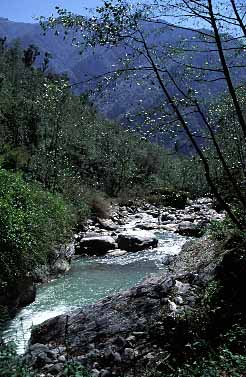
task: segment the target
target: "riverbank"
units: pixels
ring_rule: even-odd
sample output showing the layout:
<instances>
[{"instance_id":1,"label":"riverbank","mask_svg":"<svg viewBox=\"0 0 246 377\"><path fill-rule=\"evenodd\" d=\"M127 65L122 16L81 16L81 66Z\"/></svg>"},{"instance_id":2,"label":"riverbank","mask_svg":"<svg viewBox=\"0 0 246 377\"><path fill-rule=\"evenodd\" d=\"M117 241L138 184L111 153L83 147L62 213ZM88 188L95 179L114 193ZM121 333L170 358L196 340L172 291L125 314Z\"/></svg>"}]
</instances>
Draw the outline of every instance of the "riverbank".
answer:
<instances>
[{"instance_id":1,"label":"riverbank","mask_svg":"<svg viewBox=\"0 0 246 377\"><path fill-rule=\"evenodd\" d=\"M242 256L246 244L239 245L237 240L230 239L223 242L215 241L206 236L196 241L191 241L186 244L177 258L171 263L169 272L160 277L154 277L146 280L142 283L120 294L106 298L93 305L67 315L63 315L47 321L33 330L30 346L26 357L35 366L41 368L44 375L58 375L62 372L65 361L70 360L76 361L90 370L93 376L147 376L154 368L158 370L159 361L169 354L181 355L189 351L186 345L195 343L197 338L210 340L230 326L236 316L244 316L242 300L245 280L246 263Z\"/></svg>"},{"instance_id":2,"label":"riverbank","mask_svg":"<svg viewBox=\"0 0 246 377\"><path fill-rule=\"evenodd\" d=\"M129 252L136 252L140 250L145 250L149 248L155 248L158 243L154 233L166 231L185 236L200 236L211 220L220 220L224 217L223 213L217 213L213 208L213 203L211 199L207 198L202 198L194 201L184 202L181 209L165 206L157 206L142 202L136 204L130 201L127 205L114 204L110 207L107 218L103 218L95 216L84 224L83 231L77 233L68 245L64 245L54 250L50 258L49 264L46 264L35 269L28 278L15 284L12 289L8 289L0 298L1 305L8 307L9 314L13 317L23 307L35 301L37 283L46 283L60 276L62 276L70 270L72 260L87 255L91 256L95 255L122 256Z\"/></svg>"}]
</instances>

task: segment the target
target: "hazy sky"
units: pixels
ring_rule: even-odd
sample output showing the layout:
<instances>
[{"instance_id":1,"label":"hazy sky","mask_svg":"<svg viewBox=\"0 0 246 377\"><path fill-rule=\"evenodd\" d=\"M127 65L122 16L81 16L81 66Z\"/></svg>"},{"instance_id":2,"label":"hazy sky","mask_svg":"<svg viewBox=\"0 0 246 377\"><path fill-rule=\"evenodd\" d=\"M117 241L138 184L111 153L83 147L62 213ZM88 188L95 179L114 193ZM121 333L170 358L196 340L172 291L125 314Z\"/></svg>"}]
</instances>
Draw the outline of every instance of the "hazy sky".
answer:
<instances>
[{"instance_id":1,"label":"hazy sky","mask_svg":"<svg viewBox=\"0 0 246 377\"><path fill-rule=\"evenodd\" d=\"M60 6L79 14L86 13L83 10L84 7L92 8L102 4L102 0L0 0L0 17L4 17L8 18L13 21L34 22L33 17L42 16L48 16L55 12L55 6Z\"/></svg>"}]
</instances>

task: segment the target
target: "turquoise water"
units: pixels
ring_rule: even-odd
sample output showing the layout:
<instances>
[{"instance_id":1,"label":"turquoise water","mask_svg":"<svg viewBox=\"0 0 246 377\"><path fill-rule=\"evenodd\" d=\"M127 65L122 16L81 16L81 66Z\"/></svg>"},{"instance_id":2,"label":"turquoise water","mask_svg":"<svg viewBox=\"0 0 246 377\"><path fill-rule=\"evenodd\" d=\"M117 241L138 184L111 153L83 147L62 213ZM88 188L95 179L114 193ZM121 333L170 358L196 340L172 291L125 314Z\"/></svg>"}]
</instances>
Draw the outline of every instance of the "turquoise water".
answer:
<instances>
[{"instance_id":1,"label":"turquoise water","mask_svg":"<svg viewBox=\"0 0 246 377\"><path fill-rule=\"evenodd\" d=\"M37 297L35 302L21 310L14 320L10 322L4 334L5 339L12 339L16 341L19 353L23 352L30 337L31 327L40 323L47 319L83 306L93 303L102 298L133 286L141 281L147 276L154 273L159 273L165 268L163 263L168 255L178 254L186 238L166 232L158 235L159 241L159 247L156 249L143 251L136 253L129 253L120 257L104 257L84 258L73 261L71 270L62 277L48 283L39 286L37 292Z\"/></svg>"}]
</instances>

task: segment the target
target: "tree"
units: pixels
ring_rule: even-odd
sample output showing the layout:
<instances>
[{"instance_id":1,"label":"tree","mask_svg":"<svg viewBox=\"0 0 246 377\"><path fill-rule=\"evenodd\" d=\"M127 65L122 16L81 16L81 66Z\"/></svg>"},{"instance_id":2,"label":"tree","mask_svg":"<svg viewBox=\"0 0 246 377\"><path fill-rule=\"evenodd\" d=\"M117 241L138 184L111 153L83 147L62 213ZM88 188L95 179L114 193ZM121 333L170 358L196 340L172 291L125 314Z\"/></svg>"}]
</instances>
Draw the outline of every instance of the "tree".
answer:
<instances>
[{"instance_id":1,"label":"tree","mask_svg":"<svg viewBox=\"0 0 246 377\"><path fill-rule=\"evenodd\" d=\"M165 124L175 123L182 127L191 143L203 166L207 180L212 192L238 228L243 229L242 219L238 217L220 190L214 179L211 164L207 154L207 150L197 137L197 131L208 140L210 148L214 150L220 166L234 190L237 203L244 212L246 208L245 194L242 189L242 178L245 174L245 161L239 165L241 172L237 177L232 172L230 162L220 144L217 135L218 124L214 125L199 95L199 91L204 90L204 81L209 94L208 87L216 82L222 82L222 88L229 95L236 120L237 134L233 139L230 133L225 144L240 142L245 149L246 127L246 121L236 88L239 84L237 77L241 71L245 76L245 65L241 57L245 57L245 35L244 18L246 6L238 1L228 0L222 3L215 0L171 0L167 1L157 0L134 5L122 0L105 1L103 7L98 7L95 16L88 18L81 16L77 16L62 9L58 8L59 17L55 19L50 17L48 25L52 27L62 24L65 28L66 32L80 28L83 33L82 47L94 47L98 45L108 48L112 48L117 45L121 47L124 54L121 58L117 67L102 75L103 80L109 82L120 76L133 73L138 81L143 80L146 86L151 82L155 90L161 91L163 105L161 109L164 114ZM184 39L180 41L179 45L170 46L165 39L165 33L171 30L179 30L185 33ZM195 64L197 52L206 54L201 64ZM198 129L194 130L193 126L194 122L199 123ZM175 71L183 75L182 79L176 77ZM161 122L156 121L156 127L161 127ZM191 76L196 78L191 85ZM194 43L188 42L190 37ZM190 53L188 61L186 53Z\"/></svg>"}]
</instances>

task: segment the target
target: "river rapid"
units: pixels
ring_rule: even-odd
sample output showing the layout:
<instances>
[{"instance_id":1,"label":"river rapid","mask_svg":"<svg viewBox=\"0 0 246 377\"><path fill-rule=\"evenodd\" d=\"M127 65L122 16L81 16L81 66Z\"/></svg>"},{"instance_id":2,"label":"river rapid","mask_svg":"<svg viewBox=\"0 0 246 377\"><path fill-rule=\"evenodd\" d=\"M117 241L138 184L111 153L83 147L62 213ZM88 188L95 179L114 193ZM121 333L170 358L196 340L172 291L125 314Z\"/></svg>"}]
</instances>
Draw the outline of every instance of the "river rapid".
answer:
<instances>
[{"instance_id":1,"label":"river rapid","mask_svg":"<svg viewBox=\"0 0 246 377\"><path fill-rule=\"evenodd\" d=\"M111 256L97 257L83 257L73 261L70 271L63 276L45 284L38 286L36 299L33 303L21 310L15 318L9 322L4 332L4 338L7 340L14 340L17 345L17 350L19 354L23 353L30 337L32 326L39 324L48 319L84 306L94 303L100 299L131 287L135 285L148 276L154 273L159 274L167 268L165 263L169 256L178 254L186 240L186 238L170 232L164 232L155 234L159 240L159 244L158 248L134 253L127 253L126 255L115 257Z\"/></svg>"}]
</instances>

